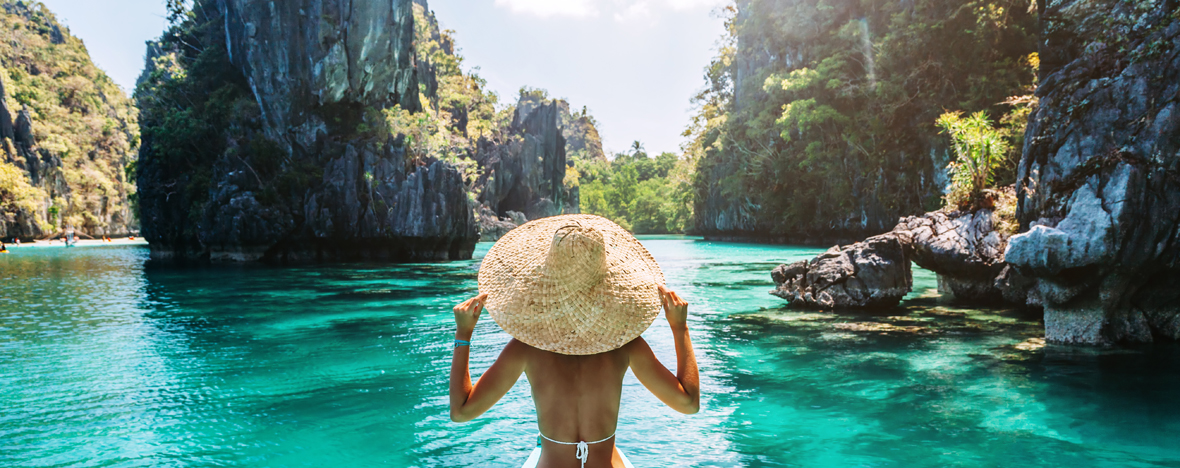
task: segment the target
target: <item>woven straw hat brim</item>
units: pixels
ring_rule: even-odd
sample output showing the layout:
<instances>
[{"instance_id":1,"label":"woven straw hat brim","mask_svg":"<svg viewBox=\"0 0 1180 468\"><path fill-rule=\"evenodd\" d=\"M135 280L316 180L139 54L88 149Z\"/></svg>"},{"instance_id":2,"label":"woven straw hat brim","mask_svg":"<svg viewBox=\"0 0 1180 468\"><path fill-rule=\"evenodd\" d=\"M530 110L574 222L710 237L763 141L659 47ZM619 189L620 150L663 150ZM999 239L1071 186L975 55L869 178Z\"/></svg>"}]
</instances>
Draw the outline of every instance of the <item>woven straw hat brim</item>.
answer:
<instances>
[{"instance_id":1,"label":"woven straw hat brim","mask_svg":"<svg viewBox=\"0 0 1180 468\"><path fill-rule=\"evenodd\" d=\"M489 294L485 307L496 322L513 337L531 346L560 354L579 355L597 354L619 348L637 337L649 327L662 310L658 289L664 282L662 271L650 254L634 236L611 221L594 215L563 215L531 221L510 231L488 250L478 274L479 292ZM558 230L572 224L591 227L603 233L606 261L605 272L600 281L587 283L583 278L564 278L554 275L546 265L554 235Z\"/></svg>"}]
</instances>

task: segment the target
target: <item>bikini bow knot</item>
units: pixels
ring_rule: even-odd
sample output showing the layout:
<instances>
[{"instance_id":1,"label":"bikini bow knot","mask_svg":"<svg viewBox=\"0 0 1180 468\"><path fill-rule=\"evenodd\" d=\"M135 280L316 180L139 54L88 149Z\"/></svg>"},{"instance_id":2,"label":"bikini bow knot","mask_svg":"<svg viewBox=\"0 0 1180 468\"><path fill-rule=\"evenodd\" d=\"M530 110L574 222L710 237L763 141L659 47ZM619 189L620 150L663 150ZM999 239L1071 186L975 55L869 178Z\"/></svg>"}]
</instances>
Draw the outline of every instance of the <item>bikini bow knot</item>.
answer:
<instances>
[{"instance_id":1,"label":"bikini bow knot","mask_svg":"<svg viewBox=\"0 0 1180 468\"><path fill-rule=\"evenodd\" d=\"M588 458L588 445L586 441L581 441L577 443L576 452L576 458L580 460L583 468Z\"/></svg>"}]
</instances>

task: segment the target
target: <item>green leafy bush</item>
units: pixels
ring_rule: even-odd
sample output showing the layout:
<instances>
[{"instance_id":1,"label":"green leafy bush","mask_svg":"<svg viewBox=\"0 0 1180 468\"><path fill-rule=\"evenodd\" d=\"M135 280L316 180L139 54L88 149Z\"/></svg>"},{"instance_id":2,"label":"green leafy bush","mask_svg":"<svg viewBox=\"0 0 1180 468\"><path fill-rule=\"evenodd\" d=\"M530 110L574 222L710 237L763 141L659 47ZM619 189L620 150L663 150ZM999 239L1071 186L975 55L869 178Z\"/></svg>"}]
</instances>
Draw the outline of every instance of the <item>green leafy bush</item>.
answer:
<instances>
[{"instance_id":1,"label":"green leafy bush","mask_svg":"<svg viewBox=\"0 0 1180 468\"><path fill-rule=\"evenodd\" d=\"M0 215L14 218L17 214L22 212L26 215L33 215L35 222L39 223L42 231L49 231L52 227L49 221L39 216L35 216L47 196L44 190L32 186L28 182L26 173L12 164L0 162ZM56 207L52 207L52 215L57 216ZM0 222L11 221L6 219L0 219Z\"/></svg>"},{"instance_id":2,"label":"green leafy bush","mask_svg":"<svg viewBox=\"0 0 1180 468\"><path fill-rule=\"evenodd\" d=\"M983 110L964 117L960 111L944 113L936 122L952 138L952 145L956 158L948 165L948 170L951 175L951 186L946 196L946 206L964 209L972 209L982 207L988 203L985 196L985 190L994 187L994 174L1003 165L1008 149L1008 144L1001 130L994 127Z\"/></svg>"}]
</instances>

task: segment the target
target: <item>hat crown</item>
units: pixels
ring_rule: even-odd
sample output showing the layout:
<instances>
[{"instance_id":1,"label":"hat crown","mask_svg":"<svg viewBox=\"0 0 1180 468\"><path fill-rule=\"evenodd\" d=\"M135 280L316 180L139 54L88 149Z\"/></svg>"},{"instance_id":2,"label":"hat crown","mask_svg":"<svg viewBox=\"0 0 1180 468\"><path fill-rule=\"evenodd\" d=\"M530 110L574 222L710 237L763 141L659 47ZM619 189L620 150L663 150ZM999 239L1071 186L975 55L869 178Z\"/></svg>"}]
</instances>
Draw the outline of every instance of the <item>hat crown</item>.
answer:
<instances>
[{"instance_id":1,"label":"hat crown","mask_svg":"<svg viewBox=\"0 0 1180 468\"><path fill-rule=\"evenodd\" d=\"M606 247L606 233L591 226L575 223L557 229L554 234L545 266L551 276L559 279L573 289L588 289L601 282L608 270Z\"/></svg>"}]
</instances>

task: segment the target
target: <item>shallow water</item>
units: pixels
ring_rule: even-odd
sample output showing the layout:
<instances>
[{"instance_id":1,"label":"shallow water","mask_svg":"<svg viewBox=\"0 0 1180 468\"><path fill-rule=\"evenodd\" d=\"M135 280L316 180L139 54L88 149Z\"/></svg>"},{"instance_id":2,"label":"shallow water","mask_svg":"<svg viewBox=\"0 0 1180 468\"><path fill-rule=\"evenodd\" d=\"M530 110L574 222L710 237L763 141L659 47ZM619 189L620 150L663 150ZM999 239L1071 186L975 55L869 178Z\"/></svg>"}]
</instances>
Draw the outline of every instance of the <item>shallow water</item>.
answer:
<instances>
[{"instance_id":1,"label":"shallow water","mask_svg":"<svg viewBox=\"0 0 1180 468\"><path fill-rule=\"evenodd\" d=\"M520 466L536 441L535 413L523 378L496 408L470 424L454 424L448 420L446 391L453 325L450 306L474 293L478 260L490 245L481 243L473 262L395 266L363 264L285 268L255 267L147 268L145 247L17 248L0 259L0 466L303 466L326 467L407 466ZM938 299L932 273L917 269L915 290L898 309L872 314L794 311L767 293L774 265L813 256L819 249L706 242L687 238L663 237L643 239L663 268L670 286L692 303L690 324L702 372L702 412L686 417L663 407L629 375L625 383L618 443L637 466L850 467L1003 466L1180 466L1180 349L1172 344L1122 351L1038 346L1041 329L1038 316L996 309L965 309ZM508 338L485 314L473 341L473 373L485 370ZM661 317L644 335L664 362L675 363L668 327Z\"/></svg>"}]
</instances>

